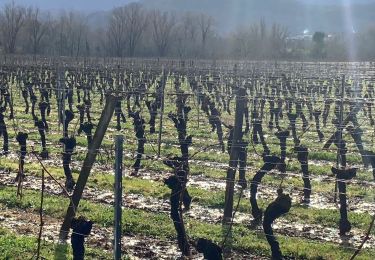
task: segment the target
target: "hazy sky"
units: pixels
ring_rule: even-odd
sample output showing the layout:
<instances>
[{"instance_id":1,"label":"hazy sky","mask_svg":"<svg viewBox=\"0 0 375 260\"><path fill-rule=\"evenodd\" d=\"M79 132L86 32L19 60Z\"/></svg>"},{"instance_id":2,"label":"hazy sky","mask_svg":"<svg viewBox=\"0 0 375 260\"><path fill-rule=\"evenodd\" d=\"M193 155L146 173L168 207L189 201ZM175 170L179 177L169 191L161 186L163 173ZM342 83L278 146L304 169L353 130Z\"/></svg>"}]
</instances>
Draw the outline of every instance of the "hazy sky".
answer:
<instances>
[{"instance_id":1,"label":"hazy sky","mask_svg":"<svg viewBox=\"0 0 375 260\"><path fill-rule=\"evenodd\" d=\"M137 0L13 0L17 3L24 5L33 5L38 7L44 10L49 10L72 9L76 10L89 12L101 10L109 10L116 6L120 6L126 4L130 2L139 1ZM360 2L375 2L375 0L296 0L301 2L319 4L333 4L353 2L357 3ZM0 6L11 1L12 0L0 0ZM187 0L185 1L191 1ZM233 1L229 0L227 1Z\"/></svg>"}]
</instances>

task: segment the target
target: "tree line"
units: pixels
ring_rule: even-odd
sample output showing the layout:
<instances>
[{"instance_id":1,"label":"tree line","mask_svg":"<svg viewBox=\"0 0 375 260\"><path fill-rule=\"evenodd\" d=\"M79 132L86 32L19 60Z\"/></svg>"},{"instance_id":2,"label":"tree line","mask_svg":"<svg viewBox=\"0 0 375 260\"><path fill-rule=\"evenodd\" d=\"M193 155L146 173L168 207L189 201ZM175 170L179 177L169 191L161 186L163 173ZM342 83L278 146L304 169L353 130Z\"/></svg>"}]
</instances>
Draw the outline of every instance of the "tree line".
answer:
<instances>
[{"instance_id":1,"label":"tree line","mask_svg":"<svg viewBox=\"0 0 375 260\"><path fill-rule=\"evenodd\" d=\"M375 60L375 28L371 28L360 33L351 35L339 34L329 39L324 32L316 32L311 39L303 40L292 40L288 28L276 23L268 25L265 19L250 25L225 34L221 33L213 17L203 13L191 12L179 13L148 9L138 3L134 3L114 8L103 22L90 23L87 15L73 11L61 12L58 16L43 12L37 7L26 7L18 5L13 2L3 6L0 10L0 51L5 54L23 54L80 57L98 56L123 57L171 57L175 58L250 59L294 59L345 60L352 58L353 48L356 49L354 58L362 60ZM354 47L347 42L355 43Z\"/></svg>"}]
</instances>

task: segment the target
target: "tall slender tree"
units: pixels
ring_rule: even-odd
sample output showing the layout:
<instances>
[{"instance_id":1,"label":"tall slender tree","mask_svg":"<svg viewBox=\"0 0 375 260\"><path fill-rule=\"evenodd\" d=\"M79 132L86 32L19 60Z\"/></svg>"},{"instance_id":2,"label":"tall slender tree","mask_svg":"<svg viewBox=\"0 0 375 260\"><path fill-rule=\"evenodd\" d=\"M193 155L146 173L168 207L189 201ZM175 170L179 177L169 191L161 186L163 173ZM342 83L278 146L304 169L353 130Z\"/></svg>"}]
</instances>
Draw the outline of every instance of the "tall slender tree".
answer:
<instances>
[{"instance_id":1,"label":"tall slender tree","mask_svg":"<svg viewBox=\"0 0 375 260\"><path fill-rule=\"evenodd\" d=\"M11 54L15 53L16 49L16 43L19 32L21 28L24 24L25 18L25 8L17 5L13 1L12 3L6 4L0 12L0 31L2 40L4 47L5 52Z\"/></svg>"},{"instance_id":2,"label":"tall slender tree","mask_svg":"<svg viewBox=\"0 0 375 260\"><path fill-rule=\"evenodd\" d=\"M173 14L166 12L162 12L158 10L154 10L151 14L151 21L153 38L156 46L157 50L159 56L164 57L170 44L173 31L175 24L175 17Z\"/></svg>"},{"instance_id":3,"label":"tall slender tree","mask_svg":"<svg viewBox=\"0 0 375 260\"><path fill-rule=\"evenodd\" d=\"M44 20L40 16L40 9L38 8L29 7L26 11L25 22L25 29L26 36L28 40L30 48L32 54L38 54L40 51L41 43L50 28L50 20L48 15Z\"/></svg>"}]
</instances>

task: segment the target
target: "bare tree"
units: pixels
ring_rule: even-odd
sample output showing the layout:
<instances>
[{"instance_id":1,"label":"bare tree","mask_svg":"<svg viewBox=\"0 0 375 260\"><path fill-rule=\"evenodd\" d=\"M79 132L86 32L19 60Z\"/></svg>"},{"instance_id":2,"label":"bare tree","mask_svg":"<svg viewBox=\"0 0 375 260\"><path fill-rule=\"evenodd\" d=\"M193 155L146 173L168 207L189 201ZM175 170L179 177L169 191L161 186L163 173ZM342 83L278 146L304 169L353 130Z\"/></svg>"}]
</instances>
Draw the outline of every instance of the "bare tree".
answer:
<instances>
[{"instance_id":1,"label":"bare tree","mask_svg":"<svg viewBox=\"0 0 375 260\"><path fill-rule=\"evenodd\" d=\"M136 48L140 41L142 35L146 28L147 24L147 16L146 12L140 4L136 3L132 3L127 5L126 5L124 10L125 12L125 20L126 38L128 46L128 52L130 57L134 56Z\"/></svg>"},{"instance_id":2,"label":"bare tree","mask_svg":"<svg viewBox=\"0 0 375 260\"><path fill-rule=\"evenodd\" d=\"M76 57L80 56L84 53L82 51L83 49L87 51L88 47L89 48L87 40L88 29L86 16L85 17L81 15L76 18L74 26L76 26L75 27L73 31L75 34L76 44L75 42L76 47L75 52Z\"/></svg>"},{"instance_id":3,"label":"bare tree","mask_svg":"<svg viewBox=\"0 0 375 260\"><path fill-rule=\"evenodd\" d=\"M146 12L140 4L136 3L132 3L122 7L118 7L112 10L111 16L107 30L108 41L107 45L110 54L121 57L124 55L124 50L128 49L127 50L130 57L134 56L137 45L140 43L140 40L147 26L147 16Z\"/></svg>"},{"instance_id":4,"label":"bare tree","mask_svg":"<svg viewBox=\"0 0 375 260\"><path fill-rule=\"evenodd\" d=\"M199 28L200 28L202 48L202 54L204 55L205 53L206 45L209 34L211 32L213 24L213 19L212 17L202 13L202 14L199 15L198 20Z\"/></svg>"},{"instance_id":5,"label":"bare tree","mask_svg":"<svg viewBox=\"0 0 375 260\"><path fill-rule=\"evenodd\" d=\"M16 6L14 2L10 3L11 4L6 4L3 8L0 13L0 30L2 37L2 41L4 45L4 49L6 53L15 53L16 47L16 42L18 34L20 30L24 23L25 12L24 8L20 6Z\"/></svg>"},{"instance_id":6,"label":"bare tree","mask_svg":"<svg viewBox=\"0 0 375 260\"><path fill-rule=\"evenodd\" d=\"M259 22L259 24L254 25L254 27L258 26L258 31L257 36L254 41L256 50L255 53L255 57L259 59L264 59L268 54L267 45L268 47L268 37L267 32L268 34L266 22L264 18L265 17L262 17Z\"/></svg>"},{"instance_id":7,"label":"bare tree","mask_svg":"<svg viewBox=\"0 0 375 260\"><path fill-rule=\"evenodd\" d=\"M172 32L175 25L175 16L167 12L163 12L163 13L158 10L156 10L151 13L152 32L154 41L157 48L158 54L158 55L162 57L166 55L166 52L170 44Z\"/></svg>"},{"instance_id":8,"label":"bare tree","mask_svg":"<svg viewBox=\"0 0 375 260\"><path fill-rule=\"evenodd\" d=\"M198 34L198 24L196 15L188 12L181 16L175 36L176 36L176 45L178 55L182 58L187 56L194 57L196 56L196 45Z\"/></svg>"},{"instance_id":9,"label":"bare tree","mask_svg":"<svg viewBox=\"0 0 375 260\"><path fill-rule=\"evenodd\" d=\"M249 41L251 40L250 33L248 30L243 30L245 29L241 28L234 33L232 37L233 39L233 51L235 56L237 57L248 58L250 54L251 50L250 49L250 45Z\"/></svg>"},{"instance_id":10,"label":"bare tree","mask_svg":"<svg viewBox=\"0 0 375 260\"><path fill-rule=\"evenodd\" d=\"M107 37L103 37L103 35L109 35L109 29L107 28L98 28L90 33L91 39L90 38L91 43L90 46L91 52L98 56L104 56L108 54L112 54L114 50L110 46L110 44L111 40L109 40L109 36Z\"/></svg>"},{"instance_id":11,"label":"bare tree","mask_svg":"<svg viewBox=\"0 0 375 260\"><path fill-rule=\"evenodd\" d=\"M40 46L43 38L46 34L49 28L50 22L49 15L46 19L42 20L40 16L40 12L39 8L34 8L30 7L26 10L25 27L26 37L27 37L32 54L38 54L40 50Z\"/></svg>"},{"instance_id":12,"label":"bare tree","mask_svg":"<svg viewBox=\"0 0 375 260\"><path fill-rule=\"evenodd\" d=\"M264 19L261 19L259 23L254 23L248 28L243 28L238 30L234 35L234 54L239 57L245 57L255 59L273 58L273 59L282 57L285 55L287 46L288 30L284 27L278 24L274 23L269 31L268 30Z\"/></svg>"},{"instance_id":13,"label":"bare tree","mask_svg":"<svg viewBox=\"0 0 375 260\"><path fill-rule=\"evenodd\" d=\"M260 36L261 40L265 40L267 36L267 28L266 23L264 17L262 17L259 22L259 28Z\"/></svg>"},{"instance_id":14,"label":"bare tree","mask_svg":"<svg viewBox=\"0 0 375 260\"><path fill-rule=\"evenodd\" d=\"M110 52L116 56L121 57L125 54L123 52L126 42L126 7L120 7L113 9L112 12L110 19L109 24L107 31L108 41L110 48L109 47Z\"/></svg>"},{"instance_id":15,"label":"bare tree","mask_svg":"<svg viewBox=\"0 0 375 260\"><path fill-rule=\"evenodd\" d=\"M263 48L263 40L261 40L265 38L265 27L262 25L256 23L256 24L251 25L250 29L249 40L249 45L248 47L250 51L251 57L257 59L261 57L263 52L262 50Z\"/></svg>"},{"instance_id":16,"label":"bare tree","mask_svg":"<svg viewBox=\"0 0 375 260\"><path fill-rule=\"evenodd\" d=\"M289 35L288 30L284 27L278 24L274 23L272 26L269 42L270 42L270 46L269 47L273 57L271 58L281 58L284 53L285 53L286 49L286 44L287 38Z\"/></svg>"},{"instance_id":17,"label":"bare tree","mask_svg":"<svg viewBox=\"0 0 375 260\"><path fill-rule=\"evenodd\" d=\"M59 18L55 25L54 30L56 34L56 42L58 50L59 55L76 56L80 56L82 53L82 49L84 49L85 39L87 39L88 28L86 22L86 18L82 14L73 12L72 11L68 13L63 13Z\"/></svg>"},{"instance_id":18,"label":"bare tree","mask_svg":"<svg viewBox=\"0 0 375 260\"><path fill-rule=\"evenodd\" d=\"M259 24L253 24L249 27L245 28L240 28L234 33L233 38L234 36L234 41L233 50L236 57L249 58L258 58L260 51L261 45L260 28Z\"/></svg>"}]
</instances>

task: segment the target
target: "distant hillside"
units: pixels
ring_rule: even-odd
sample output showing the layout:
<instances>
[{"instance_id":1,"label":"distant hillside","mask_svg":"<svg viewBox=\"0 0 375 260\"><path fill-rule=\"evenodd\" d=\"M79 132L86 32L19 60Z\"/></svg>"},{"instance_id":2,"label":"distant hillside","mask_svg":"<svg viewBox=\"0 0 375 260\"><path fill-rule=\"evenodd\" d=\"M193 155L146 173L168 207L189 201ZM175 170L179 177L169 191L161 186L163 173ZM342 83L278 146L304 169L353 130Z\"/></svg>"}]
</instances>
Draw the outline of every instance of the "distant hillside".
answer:
<instances>
[{"instance_id":1,"label":"distant hillside","mask_svg":"<svg viewBox=\"0 0 375 260\"><path fill-rule=\"evenodd\" d=\"M234 30L238 27L249 25L260 20L263 16L268 24L275 22L279 23L287 27L292 35L300 33L306 29L313 31L338 32L351 31L352 29L346 19L347 10L344 6L339 4L343 0L139 0L146 7L152 9L159 9L178 12L183 12L188 11L206 13L214 17L216 22L216 27L219 32L226 33ZM351 8L353 29L359 31L375 25L375 0L346 0L352 3ZM99 11L90 14L88 17L89 24L98 27L103 27L107 24L110 11Z\"/></svg>"},{"instance_id":2,"label":"distant hillside","mask_svg":"<svg viewBox=\"0 0 375 260\"><path fill-rule=\"evenodd\" d=\"M289 28L292 33L302 32L306 28L312 31L320 30L330 32L341 32L352 29L347 27L347 23L345 18L346 10L341 3L346 2L351 2L351 11L353 19L353 26L356 31L363 29L375 24L375 0L348 0L344 1L340 0L277 0L188 0L140 0L141 3L150 8L161 8L166 10L181 11L193 11L207 13L213 16L216 20L218 29L223 32L228 32L239 26L243 26L257 21L263 16L268 23L277 22Z\"/></svg>"},{"instance_id":3,"label":"distant hillside","mask_svg":"<svg viewBox=\"0 0 375 260\"><path fill-rule=\"evenodd\" d=\"M238 27L242 27L258 21L259 21L263 16L268 24L276 22L287 27L292 34L298 34L307 29L311 31L339 32L352 31L352 26L346 21L346 16L351 12L353 18L352 23L354 31L360 31L370 26L375 26L375 0L105 0L56 0L52 1L38 0L14 0L16 4L38 6L44 11L48 10L55 14L59 14L61 10L76 10L88 15L88 20L89 24L95 27L103 27L107 24L110 11L113 7L127 4L131 2L139 2L151 9L161 9L179 12L190 11L206 13L214 17L216 21L216 26L219 32L223 33L230 32ZM12 0L0 0L0 6L11 1ZM344 6L349 4L351 6L350 10Z\"/></svg>"},{"instance_id":4,"label":"distant hillside","mask_svg":"<svg viewBox=\"0 0 375 260\"><path fill-rule=\"evenodd\" d=\"M304 3L312 4L329 5L336 4L349 3L354 4L352 3L361 4L366 3L364 4L373 3L375 2L374 0L298 0L299 2Z\"/></svg>"}]
</instances>

